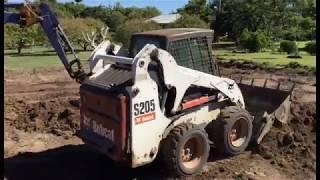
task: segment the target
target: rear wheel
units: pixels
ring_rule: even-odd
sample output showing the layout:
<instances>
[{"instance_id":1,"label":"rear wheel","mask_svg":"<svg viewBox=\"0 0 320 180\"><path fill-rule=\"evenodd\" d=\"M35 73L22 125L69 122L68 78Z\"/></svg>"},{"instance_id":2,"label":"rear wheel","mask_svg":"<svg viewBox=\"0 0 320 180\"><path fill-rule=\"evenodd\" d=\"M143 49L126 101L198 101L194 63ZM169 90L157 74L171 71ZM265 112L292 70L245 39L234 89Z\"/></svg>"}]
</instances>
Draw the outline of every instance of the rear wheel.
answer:
<instances>
[{"instance_id":1,"label":"rear wheel","mask_svg":"<svg viewBox=\"0 0 320 180\"><path fill-rule=\"evenodd\" d=\"M250 114L244 109L237 106L229 106L221 110L221 113L217 120L212 122L212 125L210 129L210 138L214 143L218 151L224 154L229 155L237 155L243 152L247 147L250 141L252 134L252 118Z\"/></svg>"},{"instance_id":2,"label":"rear wheel","mask_svg":"<svg viewBox=\"0 0 320 180\"><path fill-rule=\"evenodd\" d=\"M207 161L209 154L209 149L210 149L207 135L205 131L199 128L194 127L192 124L185 124L177 126L173 129L164 141L161 148L163 150L161 155L164 163L168 169L169 174L176 176L186 176L194 174L200 172Z\"/></svg>"}]
</instances>

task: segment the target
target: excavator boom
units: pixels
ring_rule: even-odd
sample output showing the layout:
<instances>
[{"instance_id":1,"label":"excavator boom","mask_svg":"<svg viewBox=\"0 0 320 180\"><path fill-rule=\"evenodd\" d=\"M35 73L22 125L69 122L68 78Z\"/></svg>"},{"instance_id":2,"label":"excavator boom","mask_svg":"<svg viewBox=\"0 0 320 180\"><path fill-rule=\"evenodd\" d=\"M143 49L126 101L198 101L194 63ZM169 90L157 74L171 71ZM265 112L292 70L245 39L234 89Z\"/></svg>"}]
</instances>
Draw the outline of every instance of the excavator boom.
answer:
<instances>
[{"instance_id":1,"label":"excavator boom","mask_svg":"<svg viewBox=\"0 0 320 180\"><path fill-rule=\"evenodd\" d=\"M37 12L34 12L31 5L23 3L11 3L7 4L4 4L5 11L4 14L4 24L9 23L18 24L22 28L31 26L36 23L40 23L41 26L47 36L50 43L56 52L64 66L71 78L75 79L77 82L81 83L87 76L82 67L80 61L75 52L73 47L68 38L61 27L59 22L56 16L52 10L51 10L47 4L41 3L37 7ZM12 12L6 11L11 8L18 8L20 12ZM71 52L73 55L73 59L71 60L68 59L67 52Z\"/></svg>"}]
</instances>

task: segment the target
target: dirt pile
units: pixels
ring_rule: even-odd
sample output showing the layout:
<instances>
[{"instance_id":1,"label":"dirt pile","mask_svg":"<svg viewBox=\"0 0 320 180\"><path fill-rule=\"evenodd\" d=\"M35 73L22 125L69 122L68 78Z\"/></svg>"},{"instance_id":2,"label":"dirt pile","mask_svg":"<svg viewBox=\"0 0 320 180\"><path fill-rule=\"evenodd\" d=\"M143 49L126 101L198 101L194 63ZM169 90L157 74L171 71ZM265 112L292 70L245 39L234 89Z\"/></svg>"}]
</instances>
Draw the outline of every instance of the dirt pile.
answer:
<instances>
[{"instance_id":1,"label":"dirt pile","mask_svg":"<svg viewBox=\"0 0 320 180\"><path fill-rule=\"evenodd\" d=\"M5 87L5 122L5 149L7 156L12 158L5 158L6 173L13 177L23 175L22 179L26 179L25 174L29 174L28 179L39 179L39 167L43 168L43 172L51 173L52 179L63 179L68 176L74 179L83 179L82 172L91 178L98 176L96 179L110 178L110 172L117 176L121 174L126 175L128 171L113 171L113 164L106 169L102 168L106 164L106 160L101 160L100 156L96 159L97 154L91 152L79 153L82 148L77 146L68 149L65 145L70 144L79 144L83 142L74 136L74 132L79 128L79 86L68 79L67 74L52 70L29 73L23 73L8 72ZM291 107L290 124L286 125L275 124L260 146L250 149L241 155L222 159L212 158L202 173L190 178L193 179L297 179L312 179L315 173L316 147L316 119L315 86L316 80L315 76L303 76L296 74L290 77L284 69L273 73L253 67L247 69L227 68L221 67L221 74L228 75L268 78L282 79L286 80L293 77L299 91L295 93L294 101ZM158 168L151 170L141 166L141 170L129 170L138 176L148 172L151 179L156 179L161 173ZM18 155L22 152L38 152L28 155ZM38 154L43 154L43 159L38 159ZM27 168L34 167L32 172ZM50 153L58 153L52 157ZM92 162L87 164L89 158ZM48 178L44 173L43 178ZM71 177L69 171L73 172ZM60 177L55 175L60 173ZM213 151L212 156L216 155ZM64 173L67 168L68 172Z\"/></svg>"},{"instance_id":2,"label":"dirt pile","mask_svg":"<svg viewBox=\"0 0 320 180\"><path fill-rule=\"evenodd\" d=\"M264 137L263 141L260 145L249 147L246 152L237 156L229 157L219 157L213 152L211 152L211 158L201 174L195 176L195 179L211 179L215 178L220 179L237 179L242 180L257 179L279 179L283 180L300 179L314 179L316 171L316 134L315 130L316 118L316 102L310 102L308 103L293 103L291 107L290 124L286 125L283 125L276 123L269 133Z\"/></svg>"},{"instance_id":3,"label":"dirt pile","mask_svg":"<svg viewBox=\"0 0 320 180\"><path fill-rule=\"evenodd\" d=\"M27 132L32 132L51 133L58 136L69 136L73 134L79 127L79 108L80 106L78 97L59 97L61 98L56 98L45 101L28 102L21 100L16 101L14 100L5 103L5 120L9 122L11 125L20 130L23 130Z\"/></svg>"},{"instance_id":4,"label":"dirt pile","mask_svg":"<svg viewBox=\"0 0 320 180\"><path fill-rule=\"evenodd\" d=\"M296 74L305 76L314 75L316 74L316 69L313 67L303 66L296 62L292 62L287 65L279 65L275 67L267 63L256 63L251 61L231 60L219 60L221 61L217 61L219 65L220 66L226 68L234 68L242 70L250 71L257 70L262 70L271 73L287 73L291 75Z\"/></svg>"},{"instance_id":5,"label":"dirt pile","mask_svg":"<svg viewBox=\"0 0 320 180\"><path fill-rule=\"evenodd\" d=\"M293 103L291 107L290 123L288 125L282 126L279 124L275 124L274 127L264 139L261 145L257 146L256 152L259 154L271 164L287 174L298 179L313 178L316 169L316 103Z\"/></svg>"}]
</instances>

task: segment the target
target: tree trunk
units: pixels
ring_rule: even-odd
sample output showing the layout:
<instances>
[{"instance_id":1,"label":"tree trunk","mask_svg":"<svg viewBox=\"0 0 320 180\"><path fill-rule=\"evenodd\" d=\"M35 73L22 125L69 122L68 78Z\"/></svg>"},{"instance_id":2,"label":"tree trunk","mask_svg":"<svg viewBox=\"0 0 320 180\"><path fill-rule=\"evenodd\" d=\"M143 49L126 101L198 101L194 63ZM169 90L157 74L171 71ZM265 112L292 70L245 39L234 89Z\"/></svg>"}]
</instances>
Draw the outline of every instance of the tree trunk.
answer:
<instances>
[{"instance_id":1,"label":"tree trunk","mask_svg":"<svg viewBox=\"0 0 320 180\"><path fill-rule=\"evenodd\" d=\"M22 50L22 47L20 46L18 46L17 49L18 54L20 55Z\"/></svg>"},{"instance_id":2,"label":"tree trunk","mask_svg":"<svg viewBox=\"0 0 320 180\"><path fill-rule=\"evenodd\" d=\"M20 41L19 43L18 41L17 48L18 53L20 56L23 46L24 48L24 43Z\"/></svg>"}]
</instances>

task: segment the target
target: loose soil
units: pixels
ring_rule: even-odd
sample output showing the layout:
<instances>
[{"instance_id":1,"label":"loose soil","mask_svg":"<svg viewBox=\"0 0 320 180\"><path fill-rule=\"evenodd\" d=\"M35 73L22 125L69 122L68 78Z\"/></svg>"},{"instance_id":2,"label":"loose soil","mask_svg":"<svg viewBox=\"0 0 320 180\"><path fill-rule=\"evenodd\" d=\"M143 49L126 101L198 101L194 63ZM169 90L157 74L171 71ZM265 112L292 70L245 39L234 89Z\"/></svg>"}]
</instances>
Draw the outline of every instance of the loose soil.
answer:
<instances>
[{"instance_id":1,"label":"loose soil","mask_svg":"<svg viewBox=\"0 0 320 180\"><path fill-rule=\"evenodd\" d=\"M114 179L168 179L163 169L156 163L135 169L119 167L106 157L93 151L87 147L83 143L75 134L79 127L79 85L71 80L62 69L43 69L35 71L5 71L4 103L5 107L4 136L4 147L5 175L7 179ZM277 71L255 68L228 66L221 65L220 70L222 75L227 76L231 75L236 76L266 78L295 82L296 86L293 95L293 101L288 125L276 123L270 132L263 140L262 145L249 147L245 153L234 157L218 157L213 150L207 165L201 173L186 179L314 179L316 170L316 116L315 89L316 79L314 74L299 74L289 73L284 69Z\"/></svg>"}]
</instances>

